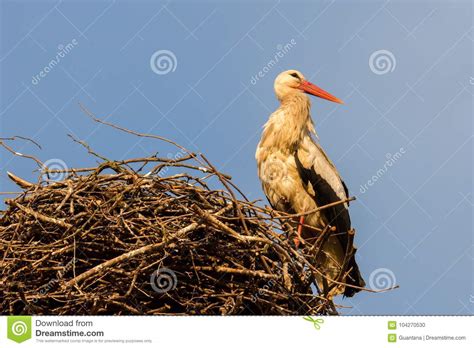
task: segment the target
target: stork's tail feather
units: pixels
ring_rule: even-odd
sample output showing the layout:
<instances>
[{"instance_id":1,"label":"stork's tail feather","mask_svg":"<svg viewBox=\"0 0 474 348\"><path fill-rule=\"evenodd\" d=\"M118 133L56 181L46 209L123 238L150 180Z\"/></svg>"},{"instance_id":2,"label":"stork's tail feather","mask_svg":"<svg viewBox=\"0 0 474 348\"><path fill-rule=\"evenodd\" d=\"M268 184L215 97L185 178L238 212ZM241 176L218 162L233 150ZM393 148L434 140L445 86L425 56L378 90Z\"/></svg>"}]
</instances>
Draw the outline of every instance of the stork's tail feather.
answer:
<instances>
[{"instance_id":1,"label":"stork's tail feather","mask_svg":"<svg viewBox=\"0 0 474 348\"><path fill-rule=\"evenodd\" d=\"M355 260L355 251L349 266L351 268L351 272L349 274L346 278L346 284L351 285L353 285L359 287L363 287L365 286L365 282L363 279L356 261ZM344 290L344 296L347 297L352 297L362 289L355 288L350 286L346 286Z\"/></svg>"}]
</instances>

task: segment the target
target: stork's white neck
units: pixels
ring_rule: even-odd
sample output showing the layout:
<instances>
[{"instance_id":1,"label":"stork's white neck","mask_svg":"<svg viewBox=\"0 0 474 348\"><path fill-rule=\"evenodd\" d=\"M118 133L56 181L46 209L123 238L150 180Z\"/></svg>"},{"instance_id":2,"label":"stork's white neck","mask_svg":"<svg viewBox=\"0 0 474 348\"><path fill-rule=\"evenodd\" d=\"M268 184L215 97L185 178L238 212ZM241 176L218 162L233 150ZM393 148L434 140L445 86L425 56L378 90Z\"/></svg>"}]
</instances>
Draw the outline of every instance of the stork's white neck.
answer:
<instances>
[{"instance_id":1,"label":"stork's white neck","mask_svg":"<svg viewBox=\"0 0 474 348\"><path fill-rule=\"evenodd\" d=\"M315 130L310 115L310 100L304 93L295 93L283 99L280 106L270 117L267 123L265 124L260 146L268 148L277 148L281 151L287 152L293 152L302 140L304 136Z\"/></svg>"}]
</instances>

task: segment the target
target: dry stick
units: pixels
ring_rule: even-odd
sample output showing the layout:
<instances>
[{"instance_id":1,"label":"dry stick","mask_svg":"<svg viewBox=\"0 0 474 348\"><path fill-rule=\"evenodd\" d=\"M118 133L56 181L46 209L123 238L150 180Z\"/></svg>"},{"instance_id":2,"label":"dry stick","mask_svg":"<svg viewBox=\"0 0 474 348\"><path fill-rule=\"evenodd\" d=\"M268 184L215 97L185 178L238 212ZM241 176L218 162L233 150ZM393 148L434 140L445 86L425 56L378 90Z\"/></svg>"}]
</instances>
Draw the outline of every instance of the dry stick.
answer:
<instances>
[{"instance_id":1,"label":"dry stick","mask_svg":"<svg viewBox=\"0 0 474 348\"><path fill-rule=\"evenodd\" d=\"M196 270L207 271L213 271L221 273L226 273L246 275L258 277L266 279L277 279L278 277L277 275L271 274L266 273L262 271L256 271L245 269L238 269L222 266L196 266L195 268Z\"/></svg>"},{"instance_id":2,"label":"dry stick","mask_svg":"<svg viewBox=\"0 0 474 348\"><path fill-rule=\"evenodd\" d=\"M22 188L25 189L27 189L35 186L35 184L29 182L7 171L7 174L10 179L16 184Z\"/></svg>"},{"instance_id":3,"label":"dry stick","mask_svg":"<svg viewBox=\"0 0 474 348\"><path fill-rule=\"evenodd\" d=\"M55 212L59 212L67 201L71 197L74 192L72 185L69 185L69 188L64 198L58 206L56 207Z\"/></svg>"},{"instance_id":4,"label":"dry stick","mask_svg":"<svg viewBox=\"0 0 474 348\"><path fill-rule=\"evenodd\" d=\"M40 168L44 167L44 163L35 157L31 155L26 155L16 151L8 145L6 144L2 141L0 141L0 146L4 147L5 149L11 153L16 156L30 159L36 162Z\"/></svg>"},{"instance_id":5,"label":"dry stick","mask_svg":"<svg viewBox=\"0 0 474 348\"><path fill-rule=\"evenodd\" d=\"M259 237L249 236L243 236L238 233L226 225L221 222L213 216L199 208L196 204L192 208L197 212L199 216L200 216L209 222L213 225L234 238L242 242L258 242L269 243L269 241L265 239Z\"/></svg>"},{"instance_id":6,"label":"dry stick","mask_svg":"<svg viewBox=\"0 0 474 348\"><path fill-rule=\"evenodd\" d=\"M165 166L186 161L195 157L195 156L187 155L177 159L170 159L158 157L150 157L136 158L124 160L116 161L111 161L118 165L131 164L135 163L150 162L163 162L161 165ZM49 170L49 173L63 173L74 172L74 173L91 172L97 170L97 167L84 167L82 168L75 168L53 169ZM194 166L190 165L180 164L179 166L185 167L187 168L199 170L199 167Z\"/></svg>"},{"instance_id":7,"label":"dry stick","mask_svg":"<svg viewBox=\"0 0 474 348\"><path fill-rule=\"evenodd\" d=\"M122 307L127 310L134 314L139 315L139 314L143 314L138 310L132 307L127 304L114 300L110 300L110 303L114 304L120 307Z\"/></svg>"},{"instance_id":8,"label":"dry stick","mask_svg":"<svg viewBox=\"0 0 474 348\"><path fill-rule=\"evenodd\" d=\"M320 235L313 244L309 250L309 254L312 254L317 248L317 251L313 259L315 262L318 255L318 254L321 250L323 245L324 245L331 234L330 232L334 232L336 229L331 226L332 225L327 224L322 231Z\"/></svg>"},{"instance_id":9,"label":"dry stick","mask_svg":"<svg viewBox=\"0 0 474 348\"><path fill-rule=\"evenodd\" d=\"M150 245L147 245L142 247L123 254L112 259L102 263L94 267L72 279L64 284L63 287L69 287L82 281L92 276L97 274L101 274L103 271L112 266L123 261L136 257L136 256L146 254L161 248L167 243L161 242ZM177 231L173 238L178 238L183 235L197 228L200 225L197 223L193 223Z\"/></svg>"},{"instance_id":10,"label":"dry stick","mask_svg":"<svg viewBox=\"0 0 474 348\"><path fill-rule=\"evenodd\" d=\"M40 149L42 149L41 145L32 139L28 137L16 135L13 136L4 138L0 138L0 140L6 140L13 141L17 139L17 138L22 140L26 140L26 141L30 142L36 146Z\"/></svg>"},{"instance_id":11,"label":"dry stick","mask_svg":"<svg viewBox=\"0 0 474 348\"><path fill-rule=\"evenodd\" d=\"M30 208L23 206L17 202L13 201L14 200L9 200L7 203L12 206L16 206L17 207L21 210L35 217L35 218L44 222L51 223L59 226L65 228L69 229L73 227L74 226L66 222L61 219L57 219L50 217L47 216L37 212Z\"/></svg>"},{"instance_id":12,"label":"dry stick","mask_svg":"<svg viewBox=\"0 0 474 348\"><path fill-rule=\"evenodd\" d=\"M98 123L103 124L121 131L134 135L141 137L150 138L164 141L177 147L190 155L197 160L197 157L191 152L182 146L173 141L163 137L151 134L142 133L130 130L126 128L105 121L98 118L87 109L81 104L79 104L80 107L86 115L90 117L94 121Z\"/></svg>"},{"instance_id":13,"label":"dry stick","mask_svg":"<svg viewBox=\"0 0 474 348\"><path fill-rule=\"evenodd\" d=\"M232 197L233 200L235 204L237 212L240 218L244 229L247 235L249 234L249 231L242 212L241 209L240 205L234 194L232 190L227 183L226 179L222 176L222 174L218 171L217 170L203 154L201 154L201 156L207 164L214 172L218 177L220 181L228 191Z\"/></svg>"},{"instance_id":14,"label":"dry stick","mask_svg":"<svg viewBox=\"0 0 474 348\"><path fill-rule=\"evenodd\" d=\"M229 180L232 180L232 177L222 173L220 174L225 177L228 181L227 181L243 198L247 201L245 202L249 202L249 200L246 196L238 187L238 186L231 181Z\"/></svg>"},{"instance_id":15,"label":"dry stick","mask_svg":"<svg viewBox=\"0 0 474 348\"><path fill-rule=\"evenodd\" d=\"M65 288L70 287L94 275L100 274L105 270L110 267L116 264L134 257L140 255L146 254L150 252L158 249L164 246L165 244L164 242L160 242L142 247L123 254L98 265L79 275L65 283L62 287Z\"/></svg>"},{"instance_id":16,"label":"dry stick","mask_svg":"<svg viewBox=\"0 0 474 348\"><path fill-rule=\"evenodd\" d=\"M290 291L292 286L291 285L291 279L289 275L288 268L288 262L283 262L283 275L284 283L286 290Z\"/></svg>"},{"instance_id":17,"label":"dry stick","mask_svg":"<svg viewBox=\"0 0 474 348\"><path fill-rule=\"evenodd\" d=\"M86 143L85 142L75 138L73 135L69 134L67 135L75 142L79 144L85 148L88 152L90 154L101 159L102 160L106 162L112 162L112 161L101 155L92 150L92 148Z\"/></svg>"},{"instance_id":18,"label":"dry stick","mask_svg":"<svg viewBox=\"0 0 474 348\"><path fill-rule=\"evenodd\" d=\"M68 251L72 249L72 246L66 246L60 249L45 254L42 258L37 260L31 264L30 265L26 265L16 271L15 273L20 273L21 271L30 267L33 269L35 269L37 265L38 265L49 258L50 256L59 254L63 252ZM6 252L5 255L6 257Z\"/></svg>"}]
</instances>

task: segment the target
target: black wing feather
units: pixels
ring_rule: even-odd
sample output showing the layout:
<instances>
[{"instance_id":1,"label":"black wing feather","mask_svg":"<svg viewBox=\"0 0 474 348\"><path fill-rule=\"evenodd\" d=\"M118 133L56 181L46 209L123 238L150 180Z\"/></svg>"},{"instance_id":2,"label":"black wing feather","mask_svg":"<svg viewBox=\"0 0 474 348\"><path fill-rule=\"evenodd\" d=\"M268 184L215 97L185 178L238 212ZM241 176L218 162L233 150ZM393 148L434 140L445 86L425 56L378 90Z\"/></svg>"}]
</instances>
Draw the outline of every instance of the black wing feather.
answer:
<instances>
[{"instance_id":1,"label":"black wing feather","mask_svg":"<svg viewBox=\"0 0 474 348\"><path fill-rule=\"evenodd\" d=\"M344 190L345 194L348 199L349 196L349 191L344 181L342 180L341 180ZM351 203L347 202L348 205Z\"/></svg>"},{"instance_id":2,"label":"black wing feather","mask_svg":"<svg viewBox=\"0 0 474 348\"><path fill-rule=\"evenodd\" d=\"M315 170L313 166L306 168L301 164L297 151L294 156L299 174L305 184L311 183L315 192L315 200L317 205L321 206L342 200L327 181L319 174ZM329 224L336 227L337 231L336 235L344 251L347 249L348 239L348 232L351 227L351 223L348 210L342 203L331 208L325 209L321 212L326 218ZM363 287L365 284L360 274L358 266L353 255L349 265L352 269L346 282L350 285L354 285ZM351 297L360 290L349 287L345 287L344 296ZM342 181L347 198L348 196L348 189Z\"/></svg>"},{"instance_id":3,"label":"black wing feather","mask_svg":"<svg viewBox=\"0 0 474 348\"><path fill-rule=\"evenodd\" d=\"M312 187L316 193L314 198L318 206L321 206L336 202L341 200L334 189L331 186L322 176L315 172L314 167L308 168L304 167L298 157L298 153L295 153L295 160L299 174L305 184L311 183ZM347 244L347 239L346 232L352 227L348 210L342 203L334 207L326 209L322 212L325 216L329 224L336 227L338 234L342 235L341 242L344 249ZM344 186L346 191L348 189Z\"/></svg>"}]
</instances>

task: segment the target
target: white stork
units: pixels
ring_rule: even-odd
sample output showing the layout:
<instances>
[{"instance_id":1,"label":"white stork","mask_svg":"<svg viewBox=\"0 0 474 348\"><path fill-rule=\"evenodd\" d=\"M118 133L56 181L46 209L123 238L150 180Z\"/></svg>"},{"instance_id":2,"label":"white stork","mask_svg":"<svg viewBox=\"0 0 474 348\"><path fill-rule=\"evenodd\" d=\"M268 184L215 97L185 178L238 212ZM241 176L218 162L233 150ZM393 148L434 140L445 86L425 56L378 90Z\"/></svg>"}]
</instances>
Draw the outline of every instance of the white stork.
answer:
<instances>
[{"instance_id":1,"label":"white stork","mask_svg":"<svg viewBox=\"0 0 474 348\"><path fill-rule=\"evenodd\" d=\"M308 94L342 104L342 101L306 80L302 74L294 69L279 73L274 84L275 93L281 105L270 117L264 128L256 153L259 177L266 195L273 208L292 214L300 214L313 210L321 206L349 198L346 187L334 165L317 142L312 137L312 133L317 137L310 113L310 100ZM317 261L319 268L329 278L335 280L339 276L346 252L346 247L348 240L348 231L352 229L348 209L348 202L301 217L298 226L298 238L296 243L298 247L300 237L302 242L314 242L318 235L316 230L302 226L303 224L321 230L328 224L336 228L325 244ZM354 257L355 249L349 264L349 272L341 281L361 288L365 285ZM330 295L343 294L351 298L359 289L347 286L337 286Z\"/></svg>"}]
</instances>

